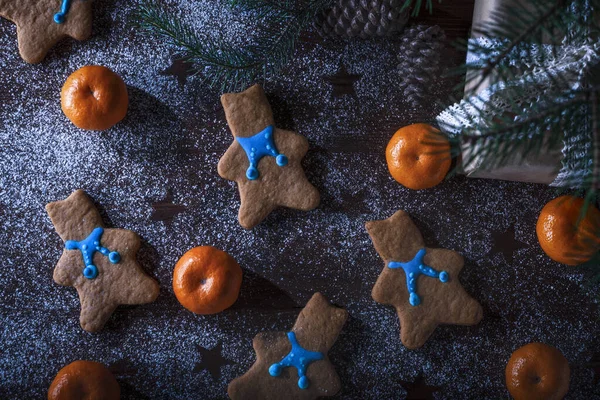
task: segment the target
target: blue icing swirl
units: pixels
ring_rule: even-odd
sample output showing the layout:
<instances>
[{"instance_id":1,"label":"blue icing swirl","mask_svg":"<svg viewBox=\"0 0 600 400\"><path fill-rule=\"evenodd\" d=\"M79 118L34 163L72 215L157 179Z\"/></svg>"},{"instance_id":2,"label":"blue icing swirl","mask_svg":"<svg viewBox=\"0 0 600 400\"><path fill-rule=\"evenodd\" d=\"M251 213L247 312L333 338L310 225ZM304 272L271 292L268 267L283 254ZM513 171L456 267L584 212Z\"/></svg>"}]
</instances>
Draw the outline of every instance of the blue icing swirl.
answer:
<instances>
[{"instance_id":1,"label":"blue icing swirl","mask_svg":"<svg viewBox=\"0 0 600 400\"><path fill-rule=\"evenodd\" d=\"M84 277L88 279L95 279L98 275L98 268L92 263L95 252L99 252L103 255L107 257L112 264L117 264L120 260L120 254L115 251L111 252L100 245L101 238L104 231L102 227L96 227L87 238L81 241L75 241L69 240L65 242L65 248L68 250L79 250L82 254L85 266L83 273Z\"/></svg>"},{"instance_id":2,"label":"blue icing swirl","mask_svg":"<svg viewBox=\"0 0 600 400\"><path fill-rule=\"evenodd\" d=\"M279 153L275 145L273 132L275 128L271 125L249 138L235 137L244 150L248 158L250 164L246 172L246 177L250 180L255 180L259 177L258 166L259 161L265 156L271 156L276 157L276 162L278 166L282 167L288 164L288 158L284 155Z\"/></svg>"},{"instance_id":3,"label":"blue icing swirl","mask_svg":"<svg viewBox=\"0 0 600 400\"><path fill-rule=\"evenodd\" d=\"M434 278L438 278L443 284L449 281L449 274L445 271L438 272L432 268L424 264L424 257L426 253L426 249L423 248L418 251L416 255L411 261L404 263L391 261L388 263L388 267L394 269L402 267L406 275L409 294L409 301L412 306L418 306L421 302L421 300L417 293L417 278L421 275L423 275Z\"/></svg>"},{"instance_id":4,"label":"blue icing swirl","mask_svg":"<svg viewBox=\"0 0 600 400\"><path fill-rule=\"evenodd\" d=\"M66 16L69 10L71 3L72 0L62 0L61 11L55 14L53 18L55 23L60 24L64 23L65 21Z\"/></svg>"},{"instance_id":5,"label":"blue icing swirl","mask_svg":"<svg viewBox=\"0 0 600 400\"><path fill-rule=\"evenodd\" d=\"M311 362L324 359L323 353L319 352L308 351L299 345L294 332L288 332L287 336L292 346L291 351L278 363L272 364L269 368L269 374L274 377L276 377L280 375L283 368L294 366L297 369L299 378L298 381L298 385L300 389L307 389L309 385L309 381L306 375L306 371Z\"/></svg>"}]
</instances>

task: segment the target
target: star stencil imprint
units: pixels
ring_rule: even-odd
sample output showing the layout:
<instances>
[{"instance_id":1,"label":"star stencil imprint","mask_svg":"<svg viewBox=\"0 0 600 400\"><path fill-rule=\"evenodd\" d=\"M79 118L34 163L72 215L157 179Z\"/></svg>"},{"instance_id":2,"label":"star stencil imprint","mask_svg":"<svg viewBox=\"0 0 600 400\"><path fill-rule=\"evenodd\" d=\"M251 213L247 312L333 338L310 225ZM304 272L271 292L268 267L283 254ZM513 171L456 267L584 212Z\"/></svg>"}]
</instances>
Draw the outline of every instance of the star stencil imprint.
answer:
<instances>
[{"instance_id":1,"label":"star stencil imprint","mask_svg":"<svg viewBox=\"0 0 600 400\"><path fill-rule=\"evenodd\" d=\"M354 87L354 83L358 81L363 76L358 74L349 74L345 66L341 64L337 73L333 75L329 75L323 76L324 80L329 83L333 86L333 90L332 95L335 98L343 97L344 95L348 95L356 97L356 92Z\"/></svg>"},{"instance_id":2,"label":"star stencil imprint","mask_svg":"<svg viewBox=\"0 0 600 400\"><path fill-rule=\"evenodd\" d=\"M171 66L166 69L159 72L159 75L176 77L180 88L183 88L186 82L188 77L194 75L194 73L192 70L193 63L184 58L177 58L172 61Z\"/></svg>"},{"instance_id":3,"label":"star stencil imprint","mask_svg":"<svg viewBox=\"0 0 600 400\"><path fill-rule=\"evenodd\" d=\"M406 212L400 210L386 220L366 222L366 227L376 250L384 261L385 266L372 290L372 298L379 303L394 306L400 319L400 336L403 344L409 349L421 348L439 324L466 325L475 325L482 319L483 311L479 303L468 295L462 287L458 279L459 274L465 264L461 255L451 250L426 247L421 234Z\"/></svg>"},{"instance_id":4,"label":"star stencil imprint","mask_svg":"<svg viewBox=\"0 0 600 400\"><path fill-rule=\"evenodd\" d=\"M587 366L587 367L592 368L593 374L594 375L593 380L593 385L597 385L600 381L600 352L594 354L591 359Z\"/></svg>"},{"instance_id":5,"label":"star stencil imprint","mask_svg":"<svg viewBox=\"0 0 600 400\"><path fill-rule=\"evenodd\" d=\"M529 248L528 244L516 239L515 228L514 224L503 232L492 232L492 240L493 242L492 247L489 253L492 256L498 253L502 253L506 262L512 263L514 259L514 253L522 249Z\"/></svg>"},{"instance_id":6,"label":"star stencil imprint","mask_svg":"<svg viewBox=\"0 0 600 400\"><path fill-rule=\"evenodd\" d=\"M214 380L219 380L221 373L221 367L224 366L234 364L231 360L227 359L222 356L222 343L218 342L216 346L211 349L208 349L196 344L196 347L201 357L201 361L196 363L193 370L196 373L204 370L208 371Z\"/></svg>"},{"instance_id":7,"label":"star stencil imprint","mask_svg":"<svg viewBox=\"0 0 600 400\"><path fill-rule=\"evenodd\" d=\"M172 223L174 218L179 214L185 212L187 208L183 205L173 203L173 193L171 189L167 189L166 195L162 200L155 202L151 204L153 211L150 217L151 221L161 221L168 225Z\"/></svg>"},{"instance_id":8,"label":"star stencil imprint","mask_svg":"<svg viewBox=\"0 0 600 400\"><path fill-rule=\"evenodd\" d=\"M53 276L54 281L61 285L75 287L79 295L81 304L80 323L84 330L94 332L101 329L118 305L125 304L131 305L153 302L159 294L159 284L146 274L135 260L141 243L140 238L132 231L121 229L105 229L99 212L84 191L78 189L65 200L50 203L45 207L57 232L65 243L65 249L55 268Z\"/></svg>"},{"instance_id":9,"label":"star stencil imprint","mask_svg":"<svg viewBox=\"0 0 600 400\"><path fill-rule=\"evenodd\" d=\"M434 386L430 386L425 383L425 379L422 373L417 376L414 382L402 381L400 383L403 388L407 393L406 400L414 399L412 400L433 400L433 393L439 392L441 388Z\"/></svg>"},{"instance_id":10,"label":"star stencil imprint","mask_svg":"<svg viewBox=\"0 0 600 400\"><path fill-rule=\"evenodd\" d=\"M246 374L233 380L228 387L228 394L232 400L254 399L269 400L305 400L334 396L341 388L340 379L326 354L335 342L347 318L347 312L343 309L332 306L322 294L316 292L300 313L291 332L264 332L257 335L252 342L258 359Z\"/></svg>"},{"instance_id":11,"label":"star stencil imprint","mask_svg":"<svg viewBox=\"0 0 600 400\"><path fill-rule=\"evenodd\" d=\"M92 0L0 0L0 16L14 22L17 26L17 38L20 55L28 63L40 63L52 47L62 39L68 36L81 41L87 39L92 33Z\"/></svg>"},{"instance_id":12,"label":"star stencil imprint","mask_svg":"<svg viewBox=\"0 0 600 400\"><path fill-rule=\"evenodd\" d=\"M321 200L316 188L308 182L301 165L302 160L308 150L308 140L301 135L274 127L274 116L263 89L260 85L256 85L241 93L224 94L221 98L228 124L234 137L234 141L218 163L218 172L221 177L237 182L241 200L238 218L241 225L247 229L251 229L267 217L275 208L282 206L306 211L316 208Z\"/></svg>"}]
</instances>

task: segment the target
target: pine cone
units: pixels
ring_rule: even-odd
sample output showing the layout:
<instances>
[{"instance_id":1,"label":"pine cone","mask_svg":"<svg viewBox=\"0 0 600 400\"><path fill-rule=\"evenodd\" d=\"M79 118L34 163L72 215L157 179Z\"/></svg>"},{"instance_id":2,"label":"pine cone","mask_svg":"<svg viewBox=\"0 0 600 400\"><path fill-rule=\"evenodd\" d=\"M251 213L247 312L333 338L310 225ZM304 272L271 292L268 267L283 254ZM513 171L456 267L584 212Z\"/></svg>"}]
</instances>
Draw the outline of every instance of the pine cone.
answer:
<instances>
[{"instance_id":1,"label":"pine cone","mask_svg":"<svg viewBox=\"0 0 600 400\"><path fill-rule=\"evenodd\" d=\"M397 56L401 63L397 66L400 74L400 88L404 93L406 99L415 107L420 106L426 94L441 71L441 53L444 48L445 34L443 30L438 26L431 26L419 25L408 28L405 32L402 39L402 52Z\"/></svg>"},{"instance_id":2,"label":"pine cone","mask_svg":"<svg viewBox=\"0 0 600 400\"><path fill-rule=\"evenodd\" d=\"M323 37L331 36L368 38L378 36L386 36L401 31L406 24L409 16L408 10L401 11L404 4L404 0L336 0L334 6L320 14L315 22L315 27Z\"/></svg>"}]
</instances>

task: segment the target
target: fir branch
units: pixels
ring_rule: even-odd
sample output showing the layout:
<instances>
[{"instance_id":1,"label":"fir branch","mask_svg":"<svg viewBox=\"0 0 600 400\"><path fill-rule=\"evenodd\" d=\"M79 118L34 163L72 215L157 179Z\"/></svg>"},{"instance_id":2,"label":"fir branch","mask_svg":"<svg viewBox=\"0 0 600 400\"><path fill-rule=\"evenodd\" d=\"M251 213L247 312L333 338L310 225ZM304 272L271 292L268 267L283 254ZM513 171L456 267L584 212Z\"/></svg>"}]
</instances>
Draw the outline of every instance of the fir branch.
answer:
<instances>
[{"instance_id":1,"label":"fir branch","mask_svg":"<svg viewBox=\"0 0 600 400\"><path fill-rule=\"evenodd\" d=\"M472 73L467 76L467 82L470 87L469 94L477 92L483 83L489 79L492 83L517 79L526 71L531 71L531 61L536 58L537 76L539 80L565 80L563 75L552 75L544 66L551 56L556 58L560 43L578 46L590 40L590 31L595 23L582 12L572 12L575 7L584 8L588 2L599 2L597 0L533 0L526 3L516 3L511 7L501 8L493 14L491 22L474 30L485 36L496 40L494 48L486 48L473 41L467 42L462 48L474 54L479 54L484 62L477 64L472 63L461 68L462 73L467 68L471 71L477 71L477 74ZM550 52L534 52L532 44L552 44Z\"/></svg>"},{"instance_id":2,"label":"fir branch","mask_svg":"<svg viewBox=\"0 0 600 400\"><path fill-rule=\"evenodd\" d=\"M245 12L254 12L257 19L281 18L282 16L291 17L300 13L302 13L304 7L309 6L310 0L227 0L228 5L233 9L239 9ZM333 2L333 0L328 0L329 3ZM327 7L332 5L328 3Z\"/></svg>"},{"instance_id":3,"label":"fir branch","mask_svg":"<svg viewBox=\"0 0 600 400\"><path fill-rule=\"evenodd\" d=\"M532 8L527 13L524 5L517 3L496 13L481 32L491 40L484 42L472 40L464 43L463 49L468 49L475 60L460 67L460 73L467 73L466 82L471 86L464 101L457 107L450 109L450 115L457 125L445 127L461 133L452 141L454 154L463 154L462 165L491 170L509 164L513 165L524 162L528 155L563 150L564 154L563 165L569 173L565 178L561 177L563 185L572 187L585 197L586 204L597 201L600 188L600 70L598 36L600 25L592 16L600 11L600 0L532 0L526 3ZM479 90L486 82L491 82L488 90L478 95Z\"/></svg>"},{"instance_id":4,"label":"fir branch","mask_svg":"<svg viewBox=\"0 0 600 400\"><path fill-rule=\"evenodd\" d=\"M516 156L523 160L529 153L539 153L548 149L552 149L562 144L563 132L574 131L578 123L587 117L581 107L589 103L589 93L574 92L559 99L555 99L549 104L539 103L530 105L524 108L514 107L508 112L510 117L504 117L502 113L507 113L507 110L500 108L487 110L494 116L494 120L486 120L486 126L479 123L464 131L460 136L459 141L468 145L472 150L463 160L463 165L468 166L479 160L484 164L486 169L493 169L505 165L509 160L514 161Z\"/></svg>"},{"instance_id":5,"label":"fir branch","mask_svg":"<svg viewBox=\"0 0 600 400\"><path fill-rule=\"evenodd\" d=\"M418 16L423 5L423 0L405 0L405 1L400 11L404 11L407 9L413 9L411 14L414 18ZM431 15L433 11L433 0L426 0L425 7ZM442 0L438 0L438 4L442 2Z\"/></svg>"},{"instance_id":6,"label":"fir branch","mask_svg":"<svg viewBox=\"0 0 600 400\"><path fill-rule=\"evenodd\" d=\"M471 88L471 93L476 93L484 82L490 77L492 73L497 72L498 67L503 63L516 47L526 41L530 41L534 36L544 32L545 23L552 17L561 10L566 9L567 0L556 0L554 5L530 22L527 27L508 43L506 47L496 56L488 60L481 68L481 74L471 75L474 79L478 79L477 83ZM499 11L495 18L497 26L506 28L506 24L521 13L505 15L505 10ZM506 34L512 28L504 29L496 29L496 33L491 29L486 29L476 28L476 31L490 37L498 37L498 30L505 31L500 33ZM506 22L501 22L504 17ZM520 15L527 15L526 12ZM524 7L520 5L514 7Z\"/></svg>"},{"instance_id":7,"label":"fir branch","mask_svg":"<svg viewBox=\"0 0 600 400\"><path fill-rule=\"evenodd\" d=\"M185 59L193 64L193 72L203 76L204 80L209 86L218 88L222 91L238 91L258 80L264 80L280 71L289 61L293 55L301 33L312 21L317 14L330 5L331 0L310 0L301 4L291 0L280 1L246 0L228 0L232 6L239 6L246 10L256 12L261 18L268 19L268 24L257 23L257 35L249 45L236 47L225 40L197 33L187 24L175 16L166 12L156 0L145 0L139 7L136 14L136 24L144 34L153 35L163 38L172 46L185 53Z\"/></svg>"}]
</instances>

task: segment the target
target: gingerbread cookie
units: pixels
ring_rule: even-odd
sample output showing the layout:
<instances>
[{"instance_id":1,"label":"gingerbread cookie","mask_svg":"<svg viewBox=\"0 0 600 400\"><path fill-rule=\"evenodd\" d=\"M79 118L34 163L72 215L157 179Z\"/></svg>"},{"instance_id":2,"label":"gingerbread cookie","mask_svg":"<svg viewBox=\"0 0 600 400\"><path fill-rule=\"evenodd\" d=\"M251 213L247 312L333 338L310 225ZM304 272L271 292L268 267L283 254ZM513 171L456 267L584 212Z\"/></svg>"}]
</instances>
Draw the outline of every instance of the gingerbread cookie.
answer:
<instances>
[{"instance_id":1,"label":"gingerbread cookie","mask_svg":"<svg viewBox=\"0 0 600 400\"><path fill-rule=\"evenodd\" d=\"M239 212L239 222L245 229L250 229L258 224L276 208L282 206L306 211L316 208L321 200L316 188L308 182L301 165L302 159L308 150L308 141L304 137L293 132L275 128L273 114L263 89L260 85L256 85L241 93L224 94L221 98L225 111L228 124L234 137L234 141L220 160L218 166L218 172L221 177L237 182L241 199L241 206Z\"/></svg>"},{"instance_id":2,"label":"gingerbread cookie","mask_svg":"<svg viewBox=\"0 0 600 400\"><path fill-rule=\"evenodd\" d=\"M290 332L264 332L257 335L252 342L258 359L246 374L233 380L228 386L228 394L232 400L252 399L277 400L284 398L288 400L302 400L333 396L340 390L341 382L326 353L334 344L347 318L347 312L343 309L332 306L322 294L316 292L300 313L294 326Z\"/></svg>"},{"instance_id":3,"label":"gingerbread cookie","mask_svg":"<svg viewBox=\"0 0 600 400\"><path fill-rule=\"evenodd\" d=\"M456 252L444 249L426 247L420 232L405 211L399 211L386 220L366 222L366 227L376 250L384 261L385 266L372 291L372 298L380 303L394 306L400 319L401 339L405 346L412 349L420 347L425 343L438 325L442 324L465 325L476 325L483 317L482 307L463 290L458 278L464 263L462 256Z\"/></svg>"},{"instance_id":4,"label":"gingerbread cookie","mask_svg":"<svg viewBox=\"0 0 600 400\"><path fill-rule=\"evenodd\" d=\"M17 37L19 49L22 58L29 63L37 63L42 61L50 49L59 41L65 37L69 36L79 40L85 40L91 35L92 23L92 0L0 0L0 16L14 22L17 26Z\"/></svg>"},{"instance_id":5,"label":"gingerbread cookie","mask_svg":"<svg viewBox=\"0 0 600 400\"><path fill-rule=\"evenodd\" d=\"M65 243L65 249L54 271L53 277L55 282L61 285L75 287L79 295L81 303L80 324L84 330L91 332L100 330L119 304L141 304L153 302L159 294L159 284L146 274L136 261L136 255L141 243L139 237L132 231L121 229L105 229L100 215L93 203L82 190L77 190L66 199L48 204L46 209L57 232Z\"/></svg>"}]
</instances>

